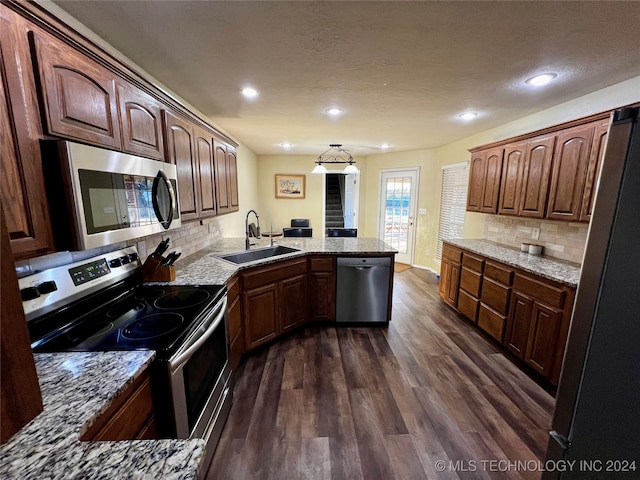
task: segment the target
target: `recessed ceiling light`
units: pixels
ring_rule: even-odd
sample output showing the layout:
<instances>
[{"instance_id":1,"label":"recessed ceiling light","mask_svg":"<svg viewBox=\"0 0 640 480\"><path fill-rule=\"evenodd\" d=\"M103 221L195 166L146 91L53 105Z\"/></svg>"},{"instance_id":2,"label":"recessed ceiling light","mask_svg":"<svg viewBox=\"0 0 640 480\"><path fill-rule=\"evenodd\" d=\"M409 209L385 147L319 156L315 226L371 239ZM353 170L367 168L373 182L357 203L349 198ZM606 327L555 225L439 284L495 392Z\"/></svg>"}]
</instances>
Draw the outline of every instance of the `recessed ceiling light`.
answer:
<instances>
[{"instance_id":1,"label":"recessed ceiling light","mask_svg":"<svg viewBox=\"0 0 640 480\"><path fill-rule=\"evenodd\" d=\"M256 98L259 94L259 92L255 89L251 87L246 87L241 90L244 97L250 99Z\"/></svg>"},{"instance_id":2,"label":"recessed ceiling light","mask_svg":"<svg viewBox=\"0 0 640 480\"><path fill-rule=\"evenodd\" d=\"M327 108L326 113L329 115L333 117L336 117L344 113L344 110L340 108L336 107L332 107L328 109Z\"/></svg>"},{"instance_id":3,"label":"recessed ceiling light","mask_svg":"<svg viewBox=\"0 0 640 480\"><path fill-rule=\"evenodd\" d=\"M544 74L540 74L525 80L525 83L535 86L542 86L547 84L557 77L557 73L546 73Z\"/></svg>"},{"instance_id":4,"label":"recessed ceiling light","mask_svg":"<svg viewBox=\"0 0 640 480\"><path fill-rule=\"evenodd\" d=\"M377 146L381 149L384 150L385 150L391 147L389 146L391 145L384 143Z\"/></svg>"},{"instance_id":5,"label":"recessed ceiling light","mask_svg":"<svg viewBox=\"0 0 640 480\"><path fill-rule=\"evenodd\" d=\"M464 120L470 120L474 118L478 115L476 112L466 112L459 115L457 116L460 118Z\"/></svg>"},{"instance_id":6,"label":"recessed ceiling light","mask_svg":"<svg viewBox=\"0 0 640 480\"><path fill-rule=\"evenodd\" d=\"M292 144L285 142L280 144L281 147L288 150L289 149L292 147Z\"/></svg>"}]
</instances>

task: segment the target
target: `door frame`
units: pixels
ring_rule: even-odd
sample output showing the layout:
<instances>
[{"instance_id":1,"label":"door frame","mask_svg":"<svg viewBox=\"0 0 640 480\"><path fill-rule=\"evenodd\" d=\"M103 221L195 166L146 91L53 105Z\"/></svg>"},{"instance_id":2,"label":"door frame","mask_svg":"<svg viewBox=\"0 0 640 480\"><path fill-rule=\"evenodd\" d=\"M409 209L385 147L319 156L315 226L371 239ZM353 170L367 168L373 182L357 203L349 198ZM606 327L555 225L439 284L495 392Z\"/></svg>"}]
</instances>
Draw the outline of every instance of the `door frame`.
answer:
<instances>
[{"instance_id":1,"label":"door frame","mask_svg":"<svg viewBox=\"0 0 640 480\"><path fill-rule=\"evenodd\" d=\"M384 222L380 220L385 209L386 198L383 198L382 193L387 191L384 187L383 180L384 175L397 172L399 177L404 173L415 174L416 183L415 186L415 196L412 191L409 209L409 215L413 220L407 236L407 244L411 246L411 250L408 254L409 265L413 265L415 254L416 222L417 218L418 202L420 179L420 166L412 167L381 169L379 173L378 206L377 222L378 224L377 230L379 238L384 241L384 232L382 231Z\"/></svg>"},{"instance_id":2,"label":"door frame","mask_svg":"<svg viewBox=\"0 0 640 480\"><path fill-rule=\"evenodd\" d=\"M341 170L329 170L324 174L322 174L322 212L321 211L323 237L326 237L326 175L327 174L340 174L345 175L343 169ZM360 182L361 171L356 174L356 185L354 197L354 207L355 217L354 222L357 229L359 222L359 206L360 188L361 180Z\"/></svg>"}]
</instances>

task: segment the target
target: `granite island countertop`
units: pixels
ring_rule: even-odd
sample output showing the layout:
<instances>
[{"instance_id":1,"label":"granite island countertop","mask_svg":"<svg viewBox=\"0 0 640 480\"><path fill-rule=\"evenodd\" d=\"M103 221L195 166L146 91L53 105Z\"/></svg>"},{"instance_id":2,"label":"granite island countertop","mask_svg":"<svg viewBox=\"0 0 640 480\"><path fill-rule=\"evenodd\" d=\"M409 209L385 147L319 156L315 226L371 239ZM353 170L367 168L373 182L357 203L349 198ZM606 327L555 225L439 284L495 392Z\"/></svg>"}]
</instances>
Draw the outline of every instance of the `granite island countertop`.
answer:
<instances>
[{"instance_id":1,"label":"granite island countertop","mask_svg":"<svg viewBox=\"0 0 640 480\"><path fill-rule=\"evenodd\" d=\"M515 248L509 247L485 240L479 239L446 239L445 242L469 251L543 277L571 287L577 287L579 281L581 268L579 264L540 255L532 255Z\"/></svg>"},{"instance_id":2,"label":"granite island countertop","mask_svg":"<svg viewBox=\"0 0 640 480\"><path fill-rule=\"evenodd\" d=\"M362 237L335 237L309 238L293 237L287 238L279 237L274 241L274 246L281 245L297 249L300 251L284 255L257 260L239 265L224 260L218 257L227 254L245 251L245 238L226 238L212 246L199 251L176 264L176 280L170 283L178 285L217 284L224 284L240 270L246 269L279 261L309 255L329 255L380 254L385 255L394 254L398 251L378 238ZM251 251L270 246L270 238L252 239Z\"/></svg>"},{"instance_id":3,"label":"granite island countertop","mask_svg":"<svg viewBox=\"0 0 640 480\"><path fill-rule=\"evenodd\" d=\"M45 409L0 448L0 479L45 479L49 480L92 479L190 480L198 478L204 453L204 441L200 439L190 440L144 440L109 442L80 442L80 436L109 406L112 400L125 389L148 367L156 353L152 351L128 352L87 352L34 354Z\"/></svg>"}]
</instances>

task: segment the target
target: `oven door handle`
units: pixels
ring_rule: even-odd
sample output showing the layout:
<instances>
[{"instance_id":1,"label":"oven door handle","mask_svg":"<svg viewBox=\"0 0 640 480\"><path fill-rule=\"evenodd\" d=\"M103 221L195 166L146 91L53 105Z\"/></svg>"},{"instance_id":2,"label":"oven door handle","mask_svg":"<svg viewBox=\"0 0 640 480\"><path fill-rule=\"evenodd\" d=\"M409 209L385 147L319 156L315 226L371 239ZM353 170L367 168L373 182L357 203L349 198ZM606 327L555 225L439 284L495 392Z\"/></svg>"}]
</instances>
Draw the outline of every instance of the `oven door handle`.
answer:
<instances>
[{"instance_id":1,"label":"oven door handle","mask_svg":"<svg viewBox=\"0 0 640 480\"><path fill-rule=\"evenodd\" d=\"M227 299L225 295L222 302L218 313L215 318L203 333L185 350L176 357L169 360L169 366L172 373L179 369L193 354L196 351L203 345L224 320L227 304Z\"/></svg>"}]
</instances>

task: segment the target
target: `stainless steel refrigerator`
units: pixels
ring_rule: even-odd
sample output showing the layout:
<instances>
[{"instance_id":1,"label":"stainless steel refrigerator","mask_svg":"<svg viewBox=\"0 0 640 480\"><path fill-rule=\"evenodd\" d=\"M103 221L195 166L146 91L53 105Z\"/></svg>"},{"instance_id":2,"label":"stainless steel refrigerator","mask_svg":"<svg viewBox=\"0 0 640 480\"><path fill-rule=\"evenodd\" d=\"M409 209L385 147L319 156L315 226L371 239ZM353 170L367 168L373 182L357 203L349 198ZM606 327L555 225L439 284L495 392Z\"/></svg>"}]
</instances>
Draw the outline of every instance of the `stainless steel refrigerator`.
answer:
<instances>
[{"instance_id":1,"label":"stainless steel refrigerator","mask_svg":"<svg viewBox=\"0 0 640 480\"><path fill-rule=\"evenodd\" d=\"M575 479L640 478L640 108L625 108L613 113L590 226L557 396L548 446L543 479Z\"/></svg>"}]
</instances>

